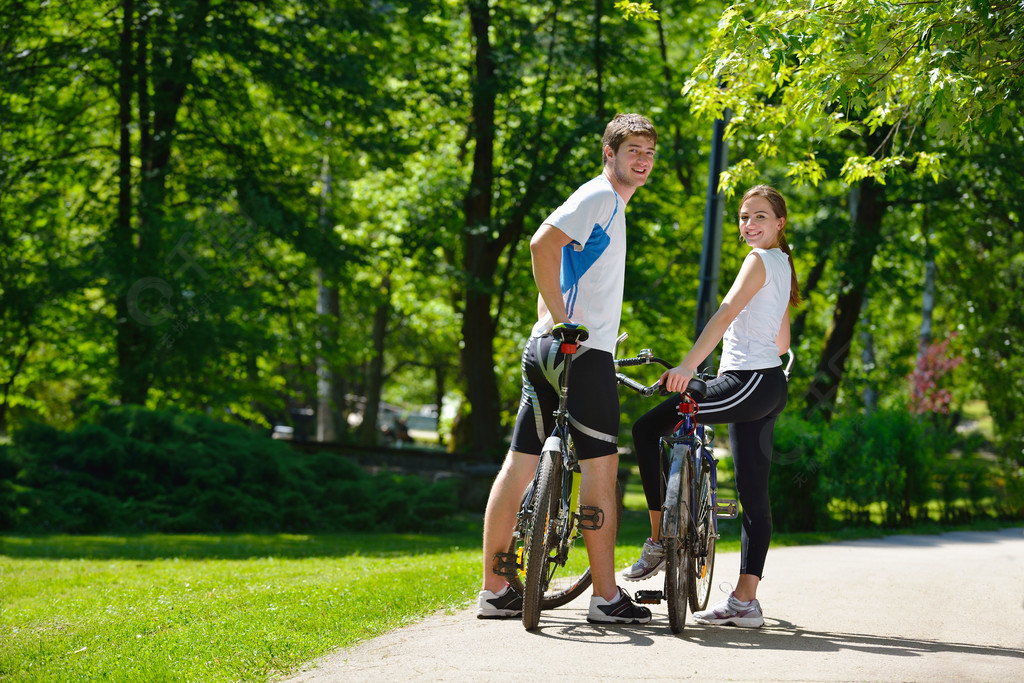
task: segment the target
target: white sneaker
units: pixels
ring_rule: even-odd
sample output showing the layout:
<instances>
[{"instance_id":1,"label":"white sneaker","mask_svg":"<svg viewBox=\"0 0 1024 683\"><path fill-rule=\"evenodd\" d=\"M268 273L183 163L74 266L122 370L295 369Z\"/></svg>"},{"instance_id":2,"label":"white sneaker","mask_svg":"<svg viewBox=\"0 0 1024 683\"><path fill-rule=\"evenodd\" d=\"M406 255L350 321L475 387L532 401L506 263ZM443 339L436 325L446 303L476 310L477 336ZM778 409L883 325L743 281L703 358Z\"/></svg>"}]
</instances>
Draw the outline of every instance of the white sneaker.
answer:
<instances>
[{"instance_id":1,"label":"white sneaker","mask_svg":"<svg viewBox=\"0 0 1024 683\"><path fill-rule=\"evenodd\" d=\"M599 596L592 596L589 608L587 621L591 623L612 623L645 624L651 621L651 612L648 608L635 605L628 594L619 587L617 597L614 601L610 602Z\"/></svg>"},{"instance_id":2,"label":"white sneaker","mask_svg":"<svg viewBox=\"0 0 1024 683\"><path fill-rule=\"evenodd\" d=\"M711 625L729 625L750 628L760 628L764 623L762 611L758 601L754 599L749 602L745 603L735 598L733 593L726 600L705 611L697 612L692 615L697 623Z\"/></svg>"},{"instance_id":3,"label":"white sneaker","mask_svg":"<svg viewBox=\"0 0 1024 683\"><path fill-rule=\"evenodd\" d=\"M644 544L640 558L630 568L623 570L622 577L629 581L639 581L657 575L666 565L665 552L663 545L648 538Z\"/></svg>"},{"instance_id":4,"label":"white sneaker","mask_svg":"<svg viewBox=\"0 0 1024 683\"><path fill-rule=\"evenodd\" d=\"M478 595L477 617L482 619L507 618L521 616L523 608L523 601L521 596L513 590L511 586L506 585L504 589L497 593L487 590L481 590Z\"/></svg>"}]
</instances>

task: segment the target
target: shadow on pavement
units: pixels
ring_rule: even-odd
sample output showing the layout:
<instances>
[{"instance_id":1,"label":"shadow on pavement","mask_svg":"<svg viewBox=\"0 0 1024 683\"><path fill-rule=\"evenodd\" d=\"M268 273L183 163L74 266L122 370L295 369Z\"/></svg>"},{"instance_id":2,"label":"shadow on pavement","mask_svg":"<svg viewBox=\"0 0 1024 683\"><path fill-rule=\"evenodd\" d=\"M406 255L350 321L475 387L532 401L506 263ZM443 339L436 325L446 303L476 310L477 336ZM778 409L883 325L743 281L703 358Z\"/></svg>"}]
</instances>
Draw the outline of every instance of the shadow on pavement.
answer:
<instances>
[{"instance_id":1,"label":"shadow on pavement","mask_svg":"<svg viewBox=\"0 0 1024 683\"><path fill-rule=\"evenodd\" d=\"M1009 657L1024 659L1024 650L1004 647L900 637L834 632L809 631L787 622L768 619L764 627L757 630L745 630L716 627L687 626L685 633L679 636L708 647L734 648L740 646L747 648L815 652L835 652L847 650L893 656L920 656L937 653L949 653Z\"/></svg>"},{"instance_id":2,"label":"shadow on pavement","mask_svg":"<svg viewBox=\"0 0 1024 683\"><path fill-rule=\"evenodd\" d=\"M889 656L916 657L939 653L1009 657L1024 660L1024 650L1004 647L900 637L806 630L788 622L768 619L762 629L742 629L727 627L711 627L688 623L682 634L673 635L663 619L645 625L599 626L581 622L578 612L561 616L554 612L545 612L538 628L531 635L560 640L612 645L665 646L667 640L681 639L702 647L755 649L820 653L850 651Z\"/></svg>"}]
</instances>

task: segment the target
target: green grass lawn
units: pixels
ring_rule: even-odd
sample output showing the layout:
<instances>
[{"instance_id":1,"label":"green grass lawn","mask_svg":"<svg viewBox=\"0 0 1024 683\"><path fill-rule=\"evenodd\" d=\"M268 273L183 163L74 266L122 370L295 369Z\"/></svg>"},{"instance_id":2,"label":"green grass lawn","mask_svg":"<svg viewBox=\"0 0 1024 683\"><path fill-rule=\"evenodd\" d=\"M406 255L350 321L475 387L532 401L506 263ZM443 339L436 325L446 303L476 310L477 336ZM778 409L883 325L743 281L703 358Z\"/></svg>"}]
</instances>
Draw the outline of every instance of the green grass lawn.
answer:
<instances>
[{"instance_id":1,"label":"green grass lawn","mask_svg":"<svg viewBox=\"0 0 1024 683\"><path fill-rule=\"evenodd\" d=\"M55 681L268 680L295 669L304 661L394 628L426 614L465 605L479 583L479 524L474 522L440 536L394 535L222 535L81 537L77 536L0 537L0 680Z\"/></svg>"},{"instance_id":2,"label":"green grass lawn","mask_svg":"<svg viewBox=\"0 0 1024 683\"><path fill-rule=\"evenodd\" d=\"M159 681L182 680L223 681L264 681L281 677L308 661L441 610L462 609L474 598L479 585L481 518L475 514L454 520L442 534L216 535L58 536L0 536L0 679L14 681ZM615 562L620 568L633 561L650 530L641 492L632 483L626 490L626 507ZM883 533L869 529L840 534L778 535L772 542L777 546ZM734 522L723 528L721 552L738 551L738 532Z\"/></svg>"}]
</instances>

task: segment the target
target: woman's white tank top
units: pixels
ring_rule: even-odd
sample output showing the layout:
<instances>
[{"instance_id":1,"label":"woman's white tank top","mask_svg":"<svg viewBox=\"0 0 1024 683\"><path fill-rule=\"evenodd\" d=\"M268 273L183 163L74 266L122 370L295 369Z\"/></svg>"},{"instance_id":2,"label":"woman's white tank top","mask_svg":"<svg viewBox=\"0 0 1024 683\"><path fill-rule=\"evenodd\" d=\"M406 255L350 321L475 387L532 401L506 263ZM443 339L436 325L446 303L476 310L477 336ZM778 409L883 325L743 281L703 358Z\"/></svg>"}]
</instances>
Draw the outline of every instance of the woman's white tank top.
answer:
<instances>
[{"instance_id":1,"label":"woman's white tank top","mask_svg":"<svg viewBox=\"0 0 1024 683\"><path fill-rule=\"evenodd\" d=\"M764 284L729 326L723 338L723 352L720 370L752 370L773 368L781 365L780 353L776 343L783 317L789 304L791 289L791 269L787 255L779 248L768 249L755 248L751 250L760 256L766 271L766 279Z\"/></svg>"}]
</instances>

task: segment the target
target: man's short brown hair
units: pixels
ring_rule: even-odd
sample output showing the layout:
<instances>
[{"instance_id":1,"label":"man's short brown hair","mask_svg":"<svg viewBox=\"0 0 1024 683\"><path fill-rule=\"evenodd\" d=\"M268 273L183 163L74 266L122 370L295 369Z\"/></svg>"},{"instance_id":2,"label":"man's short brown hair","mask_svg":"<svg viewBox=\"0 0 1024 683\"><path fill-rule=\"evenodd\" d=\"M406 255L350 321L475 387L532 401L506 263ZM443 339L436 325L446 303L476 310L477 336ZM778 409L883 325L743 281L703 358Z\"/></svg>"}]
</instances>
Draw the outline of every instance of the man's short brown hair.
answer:
<instances>
[{"instance_id":1,"label":"man's short brown hair","mask_svg":"<svg viewBox=\"0 0 1024 683\"><path fill-rule=\"evenodd\" d=\"M657 144L657 133L653 124L644 116L634 113L619 113L607 124L602 143L602 149L608 145L616 154L622 142L630 135L639 135L645 137L653 144Z\"/></svg>"}]
</instances>

